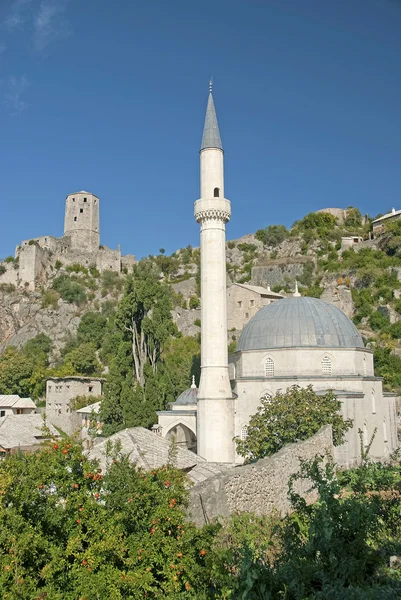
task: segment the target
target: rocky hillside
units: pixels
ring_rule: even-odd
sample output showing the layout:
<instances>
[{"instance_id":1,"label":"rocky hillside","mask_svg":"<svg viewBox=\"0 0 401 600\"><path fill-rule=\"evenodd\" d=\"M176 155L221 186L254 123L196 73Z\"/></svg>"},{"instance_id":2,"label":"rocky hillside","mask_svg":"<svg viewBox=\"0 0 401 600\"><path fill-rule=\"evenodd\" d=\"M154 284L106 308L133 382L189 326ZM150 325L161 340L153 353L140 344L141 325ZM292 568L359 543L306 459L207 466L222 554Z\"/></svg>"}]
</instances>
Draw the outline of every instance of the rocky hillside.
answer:
<instances>
[{"instance_id":1,"label":"rocky hillside","mask_svg":"<svg viewBox=\"0 0 401 600\"><path fill-rule=\"evenodd\" d=\"M272 225L236 240L227 241L227 284L248 282L255 285L270 286L273 291L291 294L297 279L301 294L319 297L335 304L354 320L367 342L395 356L401 354L401 221L395 221L372 241L371 236L371 220L352 209L329 209L308 214L288 231L283 225ZM94 267L88 268L78 264L66 266L59 264L47 274L40 291L33 292L6 284L0 287L0 351L11 345L21 348L31 339L41 334L48 336L52 344L52 361L56 363L62 349L76 335L83 314L96 312L107 315L117 306L123 292L127 272L120 274L110 271L100 272ZM155 263L160 273L160 279L170 285L173 291L173 318L182 334L193 336L200 332L199 263L199 250L189 246L166 257L164 251L145 260ZM401 386L401 380L393 383Z\"/></svg>"}]
</instances>

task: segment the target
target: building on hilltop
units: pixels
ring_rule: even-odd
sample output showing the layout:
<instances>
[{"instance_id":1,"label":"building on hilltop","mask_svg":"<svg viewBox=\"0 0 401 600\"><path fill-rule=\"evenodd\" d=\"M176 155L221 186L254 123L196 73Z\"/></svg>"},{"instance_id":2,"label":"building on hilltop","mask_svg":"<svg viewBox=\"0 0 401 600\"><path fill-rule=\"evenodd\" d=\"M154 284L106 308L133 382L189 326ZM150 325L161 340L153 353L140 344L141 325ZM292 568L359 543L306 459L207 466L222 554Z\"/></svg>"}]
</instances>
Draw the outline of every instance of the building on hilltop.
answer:
<instances>
[{"instance_id":1,"label":"building on hilltop","mask_svg":"<svg viewBox=\"0 0 401 600\"><path fill-rule=\"evenodd\" d=\"M397 447L396 399L394 394L383 393L382 378L374 377L373 352L366 348L360 334L351 320L336 306L315 298L301 297L297 289L292 297L279 299L258 309L255 302L245 308L255 311L240 335L236 351L227 358L227 303L232 310L238 293L246 294L247 303L252 300L253 286L233 288L227 300L225 265L225 225L231 217L231 205L224 195L223 151L212 94L210 89L200 156L201 198L195 202L195 217L200 225L201 254L201 376L198 391L194 385L169 406L169 410L159 412L154 432L165 438L176 436L189 449L193 449L209 463L241 463L243 459L236 454L234 436L245 438L250 417L256 413L262 399L295 385L306 387L310 384L319 395L332 390L341 401L343 417L353 419L353 427L346 434L345 443L335 449L335 459L342 465L351 466L359 463L361 456L358 429L363 432L363 443L366 448L373 437L370 454L375 459L387 458ZM324 209L331 214L339 209ZM265 299L260 291L260 301Z\"/></svg>"},{"instance_id":2,"label":"building on hilltop","mask_svg":"<svg viewBox=\"0 0 401 600\"><path fill-rule=\"evenodd\" d=\"M397 220L401 218L401 210L395 210L395 208L392 208L392 211L376 219L372 222L373 236L377 235L385 230L386 226L389 222Z\"/></svg>"},{"instance_id":3,"label":"building on hilltop","mask_svg":"<svg viewBox=\"0 0 401 600\"><path fill-rule=\"evenodd\" d=\"M259 309L279 299L283 299L283 295L271 291L269 286L265 288L248 284L234 283L227 289L227 324L228 330L242 330L248 321L257 313Z\"/></svg>"},{"instance_id":4,"label":"building on hilltop","mask_svg":"<svg viewBox=\"0 0 401 600\"><path fill-rule=\"evenodd\" d=\"M95 267L102 272L106 270L121 272L124 268L131 270L136 261L133 255L122 256L119 246L116 250L100 245L100 202L98 197L91 193L82 191L67 195L65 209L64 234L60 239L53 236L43 236L22 241L16 249L14 263L2 263L4 270L0 275L0 283L10 284L32 290L38 286L46 283L47 269L54 266L58 260L63 266L78 264L88 267Z\"/></svg>"}]
</instances>

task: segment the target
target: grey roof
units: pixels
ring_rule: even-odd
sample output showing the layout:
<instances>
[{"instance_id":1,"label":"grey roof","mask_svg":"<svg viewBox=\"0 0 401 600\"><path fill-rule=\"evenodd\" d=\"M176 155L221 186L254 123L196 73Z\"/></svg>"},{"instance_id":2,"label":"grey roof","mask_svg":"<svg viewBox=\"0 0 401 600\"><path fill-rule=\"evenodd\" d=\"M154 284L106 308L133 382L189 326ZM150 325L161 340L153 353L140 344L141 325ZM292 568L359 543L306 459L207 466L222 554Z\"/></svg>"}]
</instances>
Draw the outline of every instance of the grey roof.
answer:
<instances>
[{"instance_id":1,"label":"grey roof","mask_svg":"<svg viewBox=\"0 0 401 600\"><path fill-rule=\"evenodd\" d=\"M43 418L41 414L33 414L13 415L8 415L0 418L0 446L8 450L13 448L37 446L42 442L44 438L42 429L44 424ZM51 434L56 437L60 437L59 433L50 423L46 423L46 427L50 430Z\"/></svg>"},{"instance_id":2,"label":"grey roof","mask_svg":"<svg viewBox=\"0 0 401 600\"><path fill-rule=\"evenodd\" d=\"M3 408L8 407L26 409L35 409L36 405L31 398L20 398L19 395L0 395L0 407Z\"/></svg>"},{"instance_id":3,"label":"grey roof","mask_svg":"<svg viewBox=\"0 0 401 600\"><path fill-rule=\"evenodd\" d=\"M153 432L141 427L134 427L125 429L109 437L97 444L90 450L87 453L91 459L98 459L102 467L106 468L107 464L106 457L106 447L109 442L121 441L121 453L129 455L130 460L146 470L150 470L165 465L168 461L170 445L170 440L161 437ZM191 468L200 462L205 460L190 451L179 447L177 450L176 467L180 469L187 469Z\"/></svg>"},{"instance_id":4,"label":"grey roof","mask_svg":"<svg viewBox=\"0 0 401 600\"><path fill-rule=\"evenodd\" d=\"M208 148L215 148L223 150L217 119L212 93L210 91L209 95L206 114L201 146L201 150Z\"/></svg>"},{"instance_id":5,"label":"grey roof","mask_svg":"<svg viewBox=\"0 0 401 600\"><path fill-rule=\"evenodd\" d=\"M177 399L174 403L176 405L190 405L195 404L197 403L198 389L195 387L190 387L179 395Z\"/></svg>"},{"instance_id":6,"label":"grey roof","mask_svg":"<svg viewBox=\"0 0 401 600\"><path fill-rule=\"evenodd\" d=\"M237 350L253 350L296 347L349 348L364 348L362 337L350 319L338 308L319 299L307 297L292 297L279 300L260 309L244 328L238 341Z\"/></svg>"}]
</instances>

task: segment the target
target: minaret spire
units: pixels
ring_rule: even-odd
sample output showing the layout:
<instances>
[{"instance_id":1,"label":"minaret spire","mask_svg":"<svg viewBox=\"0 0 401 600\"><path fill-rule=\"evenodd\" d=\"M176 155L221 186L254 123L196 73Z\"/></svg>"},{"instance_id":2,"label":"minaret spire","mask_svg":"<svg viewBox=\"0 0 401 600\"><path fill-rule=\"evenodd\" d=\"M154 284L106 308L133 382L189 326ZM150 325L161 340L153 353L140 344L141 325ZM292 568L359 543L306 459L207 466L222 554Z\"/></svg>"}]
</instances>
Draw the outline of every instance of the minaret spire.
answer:
<instances>
[{"instance_id":1,"label":"minaret spire","mask_svg":"<svg viewBox=\"0 0 401 600\"><path fill-rule=\"evenodd\" d=\"M218 124L212 91L213 89L213 81L211 77L209 84L209 95L204 126L202 141L201 146L201 151L208 148L215 148L223 150Z\"/></svg>"}]
</instances>

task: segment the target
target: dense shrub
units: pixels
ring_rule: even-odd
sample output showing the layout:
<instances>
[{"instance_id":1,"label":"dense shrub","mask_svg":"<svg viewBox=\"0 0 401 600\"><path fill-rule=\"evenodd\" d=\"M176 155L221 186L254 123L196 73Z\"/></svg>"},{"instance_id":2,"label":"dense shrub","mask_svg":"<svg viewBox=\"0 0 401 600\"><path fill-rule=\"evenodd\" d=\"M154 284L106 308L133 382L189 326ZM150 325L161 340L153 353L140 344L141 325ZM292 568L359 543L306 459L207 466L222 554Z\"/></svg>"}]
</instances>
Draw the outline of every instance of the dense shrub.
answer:
<instances>
[{"instance_id":1,"label":"dense shrub","mask_svg":"<svg viewBox=\"0 0 401 600\"><path fill-rule=\"evenodd\" d=\"M189 308L191 309L195 309L199 308L200 304L200 299L196 296L192 295L190 298L189 303Z\"/></svg>"},{"instance_id":2,"label":"dense shrub","mask_svg":"<svg viewBox=\"0 0 401 600\"><path fill-rule=\"evenodd\" d=\"M77 282L72 280L69 276L65 275L60 275L54 279L53 284L53 289L58 292L63 300L69 303L82 304L86 299L86 293L84 288L81 284Z\"/></svg>"},{"instance_id":3,"label":"dense shrub","mask_svg":"<svg viewBox=\"0 0 401 600\"><path fill-rule=\"evenodd\" d=\"M263 229L261 229L256 232L255 237L265 245L275 247L280 245L289 235L287 228L283 225L271 225Z\"/></svg>"}]
</instances>

